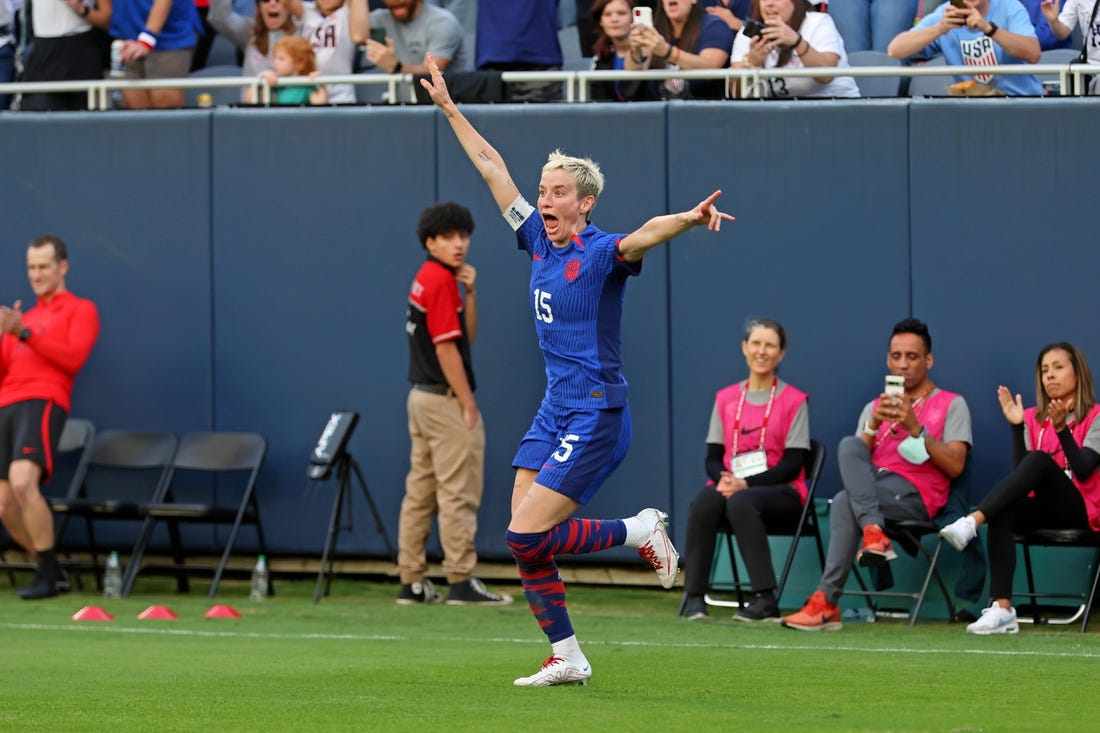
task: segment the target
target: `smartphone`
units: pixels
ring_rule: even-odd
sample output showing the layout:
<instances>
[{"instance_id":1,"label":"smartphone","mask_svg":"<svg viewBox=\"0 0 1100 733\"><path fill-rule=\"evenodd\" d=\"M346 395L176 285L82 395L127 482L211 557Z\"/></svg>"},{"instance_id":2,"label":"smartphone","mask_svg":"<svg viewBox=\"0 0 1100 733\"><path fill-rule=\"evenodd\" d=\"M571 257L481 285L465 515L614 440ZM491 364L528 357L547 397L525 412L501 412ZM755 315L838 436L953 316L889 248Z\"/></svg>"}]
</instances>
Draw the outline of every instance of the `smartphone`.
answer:
<instances>
[{"instance_id":1,"label":"smartphone","mask_svg":"<svg viewBox=\"0 0 1100 733\"><path fill-rule=\"evenodd\" d=\"M652 7L633 7L633 21L635 24L653 27Z\"/></svg>"},{"instance_id":2,"label":"smartphone","mask_svg":"<svg viewBox=\"0 0 1100 733\"><path fill-rule=\"evenodd\" d=\"M904 377L897 375L886 375L885 381L884 394L891 395L903 396L905 392Z\"/></svg>"},{"instance_id":3,"label":"smartphone","mask_svg":"<svg viewBox=\"0 0 1100 733\"><path fill-rule=\"evenodd\" d=\"M951 4L955 7L959 9L967 9L968 7L965 2L965 0L950 0Z\"/></svg>"},{"instance_id":4,"label":"smartphone","mask_svg":"<svg viewBox=\"0 0 1100 733\"><path fill-rule=\"evenodd\" d=\"M375 27L371 27L369 35L370 39L379 43L385 45L386 33L385 28Z\"/></svg>"}]
</instances>

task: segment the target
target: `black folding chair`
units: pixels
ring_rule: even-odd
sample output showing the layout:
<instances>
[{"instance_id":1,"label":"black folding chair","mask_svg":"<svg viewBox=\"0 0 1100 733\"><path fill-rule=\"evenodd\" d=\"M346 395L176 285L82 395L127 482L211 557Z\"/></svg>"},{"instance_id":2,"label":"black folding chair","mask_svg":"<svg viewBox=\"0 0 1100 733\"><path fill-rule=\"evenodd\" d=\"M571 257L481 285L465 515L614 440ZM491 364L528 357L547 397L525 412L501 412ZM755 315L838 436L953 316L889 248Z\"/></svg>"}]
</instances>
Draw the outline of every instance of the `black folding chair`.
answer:
<instances>
[{"instance_id":1,"label":"black folding chair","mask_svg":"<svg viewBox=\"0 0 1100 733\"><path fill-rule=\"evenodd\" d=\"M1030 615L1033 623L1070 624L1081 618L1080 632L1086 632L1100 579L1100 534L1087 529L1035 529L1016 535L1016 542L1022 546L1028 589L1027 593L1014 591L1014 595L1028 597L1030 604L1017 606L1021 616ZM1092 583L1082 591L1068 592L1036 592L1031 550L1033 546L1073 548L1092 548L1096 550L1088 577ZM1043 605L1040 600L1049 598L1078 600L1079 604L1067 618L1057 618L1052 616L1054 608Z\"/></svg>"},{"instance_id":2,"label":"black folding chair","mask_svg":"<svg viewBox=\"0 0 1100 733\"><path fill-rule=\"evenodd\" d=\"M83 517L87 533L87 542L94 569L99 567L99 550L93 525L100 520L138 520L142 518L137 512L138 501L160 501L166 488L170 466L178 444L178 438L173 433L118 430L109 430L96 435L81 481L70 495L48 499L51 509L60 519L56 535L56 546L61 549L72 517ZM102 584L97 576L97 586Z\"/></svg>"},{"instance_id":3,"label":"black folding chair","mask_svg":"<svg viewBox=\"0 0 1100 733\"><path fill-rule=\"evenodd\" d=\"M53 497L66 497L75 496L82 484L91 454L90 448L95 436L95 428L90 420L70 417L66 422L59 440L54 460L53 473L48 482L40 488L44 497L48 501ZM13 569L34 569L34 562L9 562L0 551L0 564L7 569L9 578L15 586Z\"/></svg>"},{"instance_id":4,"label":"black folding chair","mask_svg":"<svg viewBox=\"0 0 1100 733\"><path fill-rule=\"evenodd\" d=\"M820 567L824 568L824 552L818 518L814 506L814 497L826 457L826 449L819 441L810 440L811 447L805 463L807 498L797 522L767 522L768 536L790 536L791 540L775 593L778 602L786 585L801 537L812 536L815 541ZM744 602L744 592L750 589L750 581L740 579L736 548L732 531L719 531L724 537L724 544L733 577L732 581L721 581L714 579L720 567L722 544L717 545L709 586L711 591L731 592L736 593L736 600L726 600L708 592L704 597L706 604L715 606L740 607Z\"/></svg>"},{"instance_id":5,"label":"black folding chair","mask_svg":"<svg viewBox=\"0 0 1100 733\"><path fill-rule=\"evenodd\" d=\"M123 577L122 596L129 596L137 576L141 572L145 554L157 524L162 521L167 523L174 561L181 590L187 590L185 554L179 528L180 523L219 525L232 524L209 590L209 598L213 599L225 570L241 526L247 524L255 525L261 555L267 552L255 489L258 475L266 453L266 440L258 433L197 432L184 435L174 459L166 490L160 501L139 504L135 511L145 520ZM200 502L181 501L186 477L204 479L215 484L207 500ZM234 473L238 478L237 483L242 484L240 501L231 504L220 500L219 494L230 493L225 484L231 483ZM269 582L268 593L274 595L273 584Z\"/></svg>"},{"instance_id":6,"label":"black folding chair","mask_svg":"<svg viewBox=\"0 0 1100 733\"><path fill-rule=\"evenodd\" d=\"M887 519L883 530L889 538L911 556L921 555L927 564L927 569L920 589L912 591L880 590L869 589L857 566L853 569L860 591L843 591L848 595L860 595L867 598L869 607L877 616L881 611L873 599L877 597L911 599L914 603L908 612L909 626L915 626L926 598L929 586L934 579L946 601L949 619L955 618L954 596L949 591L937 565L945 540L938 534L943 523L932 520L913 520L895 521ZM968 502L972 464L972 454L968 452L963 471L951 482L948 501L942 512L953 506L966 506ZM926 547L922 538L933 534L936 540L933 549Z\"/></svg>"}]
</instances>

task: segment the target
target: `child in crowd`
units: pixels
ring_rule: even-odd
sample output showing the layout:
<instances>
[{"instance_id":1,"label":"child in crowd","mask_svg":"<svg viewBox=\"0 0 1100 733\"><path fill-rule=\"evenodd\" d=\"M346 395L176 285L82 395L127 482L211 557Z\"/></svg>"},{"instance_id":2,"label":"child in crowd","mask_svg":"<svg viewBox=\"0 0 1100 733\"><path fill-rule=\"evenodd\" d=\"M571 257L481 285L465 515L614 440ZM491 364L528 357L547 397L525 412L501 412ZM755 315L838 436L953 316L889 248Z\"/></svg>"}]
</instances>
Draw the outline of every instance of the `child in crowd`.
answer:
<instances>
[{"instance_id":1,"label":"child in crowd","mask_svg":"<svg viewBox=\"0 0 1100 733\"><path fill-rule=\"evenodd\" d=\"M260 76L278 89L273 90L274 100L281 105L324 105L328 103L328 94L324 85L280 85L279 79L283 77L305 76L317 78L317 66L313 48L309 40L300 36L287 36L282 38L275 44L273 58L273 70L261 72Z\"/></svg>"}]
</instances>

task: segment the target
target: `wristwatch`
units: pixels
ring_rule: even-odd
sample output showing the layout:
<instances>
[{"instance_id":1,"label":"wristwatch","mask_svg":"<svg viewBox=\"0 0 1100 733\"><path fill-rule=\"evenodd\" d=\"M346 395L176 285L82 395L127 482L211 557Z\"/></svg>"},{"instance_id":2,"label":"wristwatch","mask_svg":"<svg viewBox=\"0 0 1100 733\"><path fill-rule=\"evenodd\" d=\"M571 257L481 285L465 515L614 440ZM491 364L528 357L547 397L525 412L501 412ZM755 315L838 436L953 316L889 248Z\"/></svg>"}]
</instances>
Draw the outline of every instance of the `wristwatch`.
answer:
<instances>
[{"instance_id":1,"label":"wristwatch","mask_svg":"<svg viewBox=\"0 0 1100 733\"><path fill-rule=\"evenodd\" d=\"M992 37L996 33L999 28L996 24L991 21L989 23L990 27L989 30L984 33L987 37Z\"/></svg>"},{"instance_id":2,"label":"wristwatch","mask_svg":"<svg viewBox=\"0 0 1100 733\"><path fill-rule=\"evenodd\" d=\"M917 436L913 436L919 439L923 439L928 436L928 432L926 427L922 425L920 431Z\"/></svg>"},{"instance_id":3,"label":"wristwatch","mask_svg":"<svg viewBox=\"0 0 1100 733\"><path fill-rule=\"evenodd\" d=\"M25 327L19 334L19 341L24 342L33 334L30 328Z\"/></svg>"}]
</instances>

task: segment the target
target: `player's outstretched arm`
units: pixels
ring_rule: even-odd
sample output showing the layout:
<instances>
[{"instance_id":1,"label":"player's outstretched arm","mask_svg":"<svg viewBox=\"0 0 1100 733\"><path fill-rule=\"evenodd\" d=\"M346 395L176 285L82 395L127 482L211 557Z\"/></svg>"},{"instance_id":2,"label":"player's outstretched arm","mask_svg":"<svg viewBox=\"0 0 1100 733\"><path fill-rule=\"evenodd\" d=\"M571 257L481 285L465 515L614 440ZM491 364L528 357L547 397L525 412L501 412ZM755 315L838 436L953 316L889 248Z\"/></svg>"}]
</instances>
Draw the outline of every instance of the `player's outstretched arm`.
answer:
<instances>
[{"instance_id":1,"label":"player's outstretched arm","mask_svg":"<svg viewBox=\"0 0 1100 733\"><path fill-rule=\"evenodd\" d=\"M461 112L451 97L442 74L430 53L425 56L432 80L421 79L420 83L434 102L446 116L459 142L470 159L486 181L499 208L503 211L512 204L519 194L519 190L512 181L503 158L472 125Z\"/></svg>"},{"instance_id":2,"label":"player's outstretched arm","mask_svg":"<svg viewBox=\"0 0 1100 733\"><path fill-rule=\"evenodd\" d=\"M718 210L713 204L721 194L721 190L717 190L689 211L655 217L646 222L643 226L621 239L619 246L620 253L626 261L633 262L641 260L647 251L694 227L706 225L708 230L719 232L722 220L734 221L734 217Z\"/></svg>"}]
</instances>

